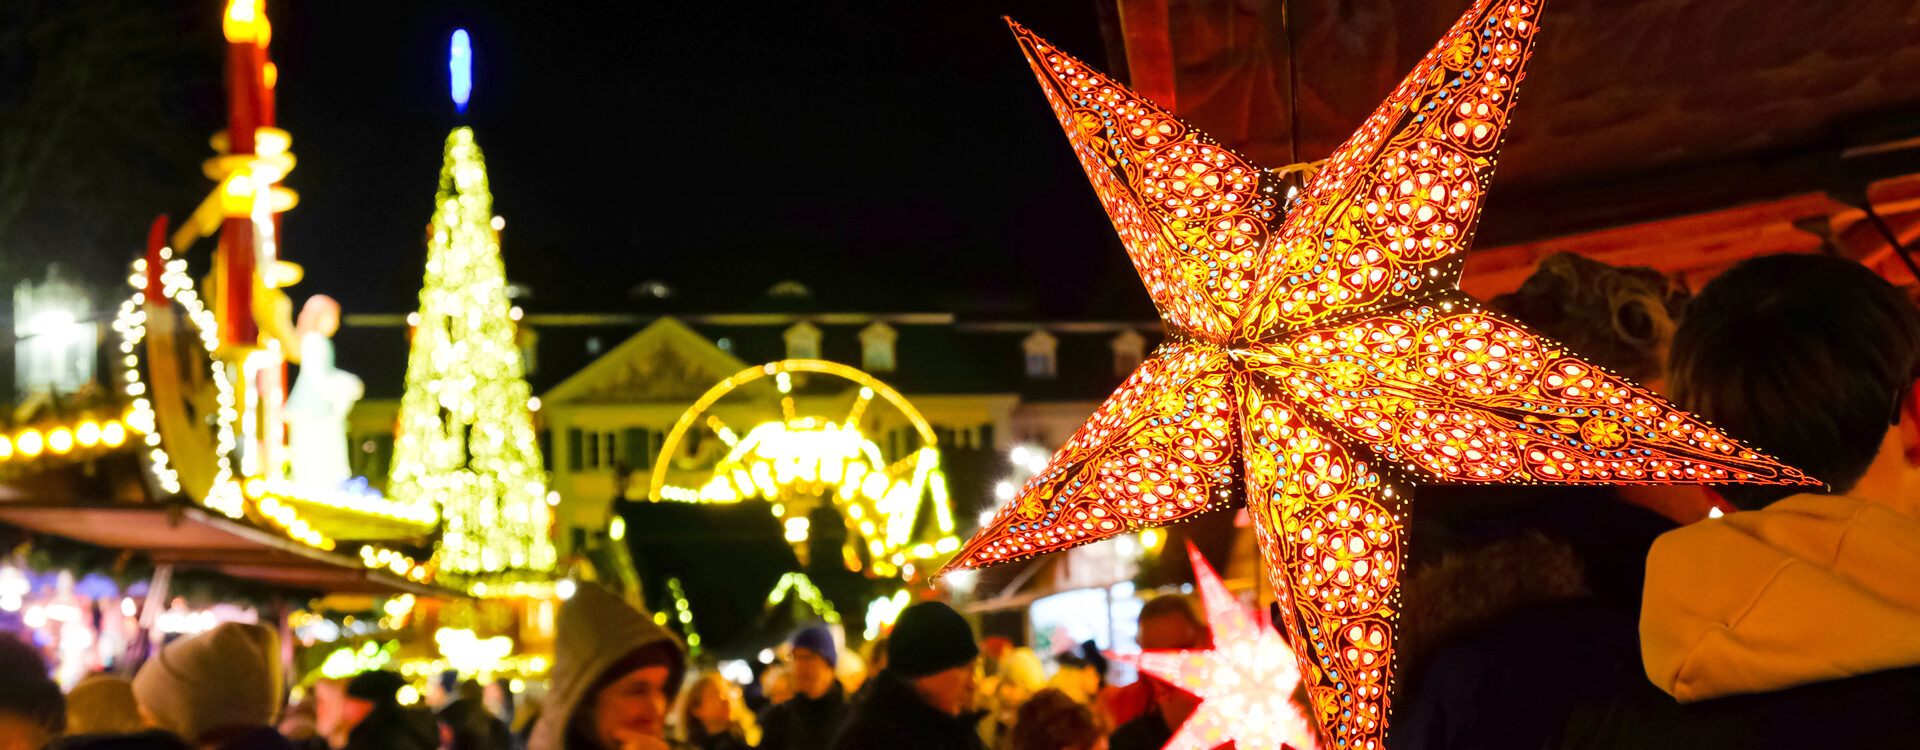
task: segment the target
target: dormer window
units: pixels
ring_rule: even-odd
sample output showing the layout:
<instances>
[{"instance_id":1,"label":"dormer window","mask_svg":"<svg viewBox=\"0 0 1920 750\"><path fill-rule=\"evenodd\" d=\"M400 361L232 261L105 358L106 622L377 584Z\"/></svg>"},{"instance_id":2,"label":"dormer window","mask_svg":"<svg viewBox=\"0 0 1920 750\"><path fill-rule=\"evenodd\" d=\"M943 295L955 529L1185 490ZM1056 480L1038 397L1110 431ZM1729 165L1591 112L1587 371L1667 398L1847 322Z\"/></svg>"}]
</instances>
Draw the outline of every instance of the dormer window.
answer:
<instances>
[{"instance_id":1,"label":"dormer window","mask_svg":"<svg viewBox=\"0 0 1920 750\"><path fill-rule=\"evenodd\" d=\"M785 333L786 355L787 359L820 359L821 330L810 323L802 321L789 328Z\"/></svg>"},{"instance_id":2,"label":"dormer window","mask_svg":"<svg viewBox=\"0 0 1920 750\"><path fill-rule=\"evenodd\" d=\"M1145 338L1137 331L1129 328L1111 340L1115 374L1123 378L1129 375L1140 366L1144 359Z\"/></svg>"},{"instance_id":3,"label":"dormer window","mask_svg":"<svg viewBox=\"0 0 1920 750\"><path fill-rule=\"evenodd\" d=\"M899 332L882 322L877 321L860 331L859 336L862 348L862 369L871 372L893 372L896 368L895 344Z\"/></svg>"},{"instance_id":4,"label":"dormer window","mask_svg":"<svg viewBox=\"0 0 1920 750\"><path fill-rule=\"evenodd\" d=\"M1056 355L1058 342L1056 338L1044 330L1038 330L1024 340L1022 345L1025 353L1025 369L1028 377L1034 379L1051 379L1057 375L1057 359Z\"/></svg>"}]
</instances>

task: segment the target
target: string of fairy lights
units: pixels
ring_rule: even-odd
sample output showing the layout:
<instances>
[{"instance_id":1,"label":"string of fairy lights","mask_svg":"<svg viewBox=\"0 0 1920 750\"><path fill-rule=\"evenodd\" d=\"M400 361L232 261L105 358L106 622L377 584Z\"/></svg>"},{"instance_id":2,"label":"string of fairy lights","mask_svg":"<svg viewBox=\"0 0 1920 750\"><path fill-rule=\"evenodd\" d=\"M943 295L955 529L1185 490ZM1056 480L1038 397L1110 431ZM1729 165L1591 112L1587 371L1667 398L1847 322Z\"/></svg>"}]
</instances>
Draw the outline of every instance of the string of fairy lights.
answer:
<instances>
[{"instance_id":1,"label":"string of fairy lights","mask_svg":"<svg viewBox=\"0 0 1920 750\"><path fill-rule=\"evenodd\" d=\"M125 424L144 435L150 470L163 493L178 494L183 491L179 473L163 445L149 385L142 380L140 346L149 334L148 306L143 304L150 273L159 273L161 296L182 307L208 357L207 380L215 386L213 477L203 494L204 505L229 517L238 518L244 514L244 499L233 477L231 455L236 447L235 425L239 417L233 386L227 375L227 365L216 356L220 344L218 321L194 289L184 260L173 258L171 248L160 249L161 269L150 269L145 258L134 260L128 282L135 290L121 305L112 327L120 334L125 393L134 400Z\"/></svg>"}]
</instances>

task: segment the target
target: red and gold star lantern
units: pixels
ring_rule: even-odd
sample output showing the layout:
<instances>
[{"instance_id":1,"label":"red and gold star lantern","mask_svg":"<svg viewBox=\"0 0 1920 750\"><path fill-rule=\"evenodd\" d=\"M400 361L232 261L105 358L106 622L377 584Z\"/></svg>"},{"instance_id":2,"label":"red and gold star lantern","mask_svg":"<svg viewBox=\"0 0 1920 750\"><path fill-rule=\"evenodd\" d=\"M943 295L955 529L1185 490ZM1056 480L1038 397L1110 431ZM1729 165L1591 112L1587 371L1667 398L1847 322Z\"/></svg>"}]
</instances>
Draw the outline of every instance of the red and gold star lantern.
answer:
<instances>
[{"instance_id":1,"label":"red and gold star lantern","mask_svg":"<svg viewBox=\"0 0 1920 750\"><path fill-rule=\"evenodd\" d=\"M1419 483L1811 483L1804 475L1742 445L1699 418L1458 292L1459 275L1536 30L1536 0L1478 0L1289 204L1281 179L1016 25L1013 31L1168 328L1169 338L948 565L974 567L1050 552L1183 519L1244 496L1319 721L1339 747L1380 747L1387 731L1410 486Z\"/></svg>"},{"instance_id":2,"label":"red and gold star lantern","mask_svg":"<svg viewBox=\"0 0 1920 750\"><path fill-rule=\"evenodd\" d=\"M1164 750L1209 750L1230 740L1241 748L1292 748L1296 750L1315 750L1318 746L1311 720L1292 699L1301 680L1298 657L1267 620L1260 617L1236 600L1204 557L1189 543L1188 552L1215 647L1207 650L1155 651L1117 657L1136 665L1141 671L1202 699L1200 704L1175 733Z\"/></svg>"}]
</instances>

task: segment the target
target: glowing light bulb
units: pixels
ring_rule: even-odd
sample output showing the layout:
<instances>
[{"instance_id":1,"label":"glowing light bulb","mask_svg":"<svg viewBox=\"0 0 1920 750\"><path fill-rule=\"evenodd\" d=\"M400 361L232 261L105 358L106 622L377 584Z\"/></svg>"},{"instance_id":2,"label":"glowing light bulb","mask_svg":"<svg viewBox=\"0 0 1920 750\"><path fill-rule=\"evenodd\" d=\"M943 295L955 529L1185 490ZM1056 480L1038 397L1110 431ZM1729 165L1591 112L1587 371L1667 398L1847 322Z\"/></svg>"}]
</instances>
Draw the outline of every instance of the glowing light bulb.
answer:
<instances>
[{"instance_id":1,"label":"glowing light bulb","mask_svg":"<svg viewBox=\"0 0 1920 750\"><path fill-rule=\"evenodd\" d=\"M473 56L469 32L464 29L457 29L452 34L449 52L449 68L452 99L458 113L464 114L471 97L473 84L472 75Z\"/></svg>"}]
</instances>

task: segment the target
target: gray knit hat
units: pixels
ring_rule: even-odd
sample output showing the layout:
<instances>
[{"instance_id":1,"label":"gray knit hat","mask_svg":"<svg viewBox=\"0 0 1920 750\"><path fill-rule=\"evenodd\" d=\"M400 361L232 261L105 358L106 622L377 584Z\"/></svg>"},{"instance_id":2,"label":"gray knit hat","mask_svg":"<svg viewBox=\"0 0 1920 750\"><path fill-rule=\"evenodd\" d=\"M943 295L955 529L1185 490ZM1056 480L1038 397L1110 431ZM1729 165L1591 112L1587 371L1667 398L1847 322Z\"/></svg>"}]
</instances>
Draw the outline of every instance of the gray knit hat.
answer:
<instances>
[{"instance_id":1,"label":"gray knit hat","mask_svg":"<svg viewBox=\"0 0 1920 750\"><path fill-rule=\"evenodd\" d=\"M224 623L205 632L169 645L140 668L132 682L133 692L140 706L162 727L195 744L214 734L270 726L280 707L282 695L276 634L266 627L237 623Z\"/></svg>"}]
</instances>

